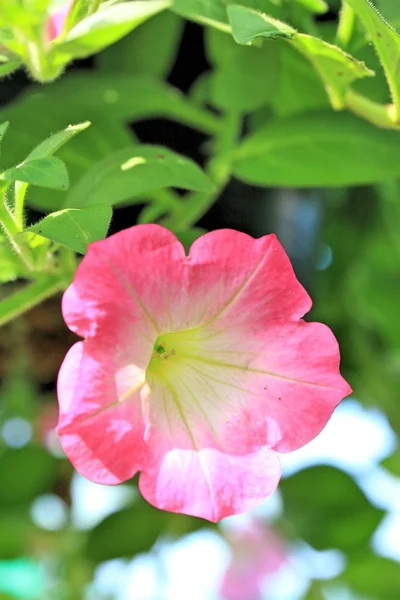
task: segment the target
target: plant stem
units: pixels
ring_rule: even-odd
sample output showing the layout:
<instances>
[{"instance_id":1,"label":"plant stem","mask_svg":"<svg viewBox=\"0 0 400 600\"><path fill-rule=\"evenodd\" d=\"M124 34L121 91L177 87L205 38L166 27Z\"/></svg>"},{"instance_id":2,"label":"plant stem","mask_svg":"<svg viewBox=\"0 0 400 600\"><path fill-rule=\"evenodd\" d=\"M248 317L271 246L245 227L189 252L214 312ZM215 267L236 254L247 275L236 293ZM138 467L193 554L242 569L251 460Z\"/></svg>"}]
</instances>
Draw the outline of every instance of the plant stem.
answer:
<instances>
[{"instance_id":1,"label":"plant stem","mask_svg":"<svg viewBox=\"0 0 400 600\"><path fill-rule=\"evenodd\" d=\"M25 198L26 192L28 188L28 184L24 182L15 182L15 196L14 213L14 217L18 227L22 230L24 227L24 208Z\"/></svg>"},{"instance_id":2,"label":"plant stem","mask_svg":"<svg viewBox=\"0 0 400 600\"><path fill-rule=\"evenodd\" d=\"M23 240L20 241L17 237L21 230L14 218L8 211L5 203L0 203L0 225L6 234L9 241L23 263L31 272L34 268L34 262L29 248L25 245Z\"/></svg>"},{"instance_id":3,"label":"plant stem","mask_svg":"<svg viewBox=\"0 0 400 600\"><path fill-rule=\"evenodd\" d=\"M65 276L56 275L58 276L42 276L41 279L33 283L29 284L22 289L12 294L8 297L0 301L0 326L12 320L43 301L58 292L62 290L67 286L68 282Z\"/></svg>"},{"instance_id":4,"label":"plant stem","mask_svg":"<svg viewBox=\"0 0 400 600\"><path fill-rule=\"evenodd\" d=\"M207 168L208 173L215 184L215 189L209 193L195 193L189 196L188 200L182 202L180 210L163 221L165 226L174 230L184 230L195 224L207 211L216 200L230 179L232 158L231 153L235 146L241 131L242 123L242 115L233 111L226 114L221 125L221 130L215 141L216 147L216 154L210 161Z\"/></svg>"},{"instance_id":5,"label":"plant stem","mask_svg":"<svg viewBox=\"0 0 400 600\"><path fill-rule=\"evenodd\" d=\"M351 89L346 92L345 103L346 107L359 116L382 128L400 130L400 124L396 124L391 116L392 112L392 105L383 105L375 102Z\"/></svg>"},{"instance_id":6,"label":"plant stem","mask_svg":"<svg viewBox=\"0 0 400 600\"><path fill-rule=\"evenodd\" d=\"M355 14L353 8L344 0L343 0L339 18L339 23L336 36L336 43L344 49L346 49L350 43L354 28L355 20Z\"/></svg>"}]
</instances>

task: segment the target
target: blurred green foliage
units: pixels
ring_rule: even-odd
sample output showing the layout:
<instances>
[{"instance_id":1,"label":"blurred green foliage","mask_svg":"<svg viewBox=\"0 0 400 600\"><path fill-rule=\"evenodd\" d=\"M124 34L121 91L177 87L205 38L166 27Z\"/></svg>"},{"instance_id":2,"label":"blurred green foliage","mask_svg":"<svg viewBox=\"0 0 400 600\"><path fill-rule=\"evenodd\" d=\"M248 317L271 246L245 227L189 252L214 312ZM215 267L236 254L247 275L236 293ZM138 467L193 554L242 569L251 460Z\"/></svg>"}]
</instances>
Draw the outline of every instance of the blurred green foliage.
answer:
<instances>
[{"instance_id":1,"label":"blurred green foliage","mask_svg":"<svg viewBox=\"0 0 400 600\"><path fill-rule=\"evenodd\" d=\"M328 246L334 260L325 270L310 269L314 304L312 318L327 322L337 335L342 351L342 370L354 389L354 395L363 405L381 408L398 437L400 433L400 321L398 308L400 287L400 137L396 122L374 123L384 113L367 103L367 115L352 105L342 112L331 111L329 68L322 73L317 54L334 67L334 84L338 85L337 61L343 54L327 46L336 41L337 19L324 22L325 3L319 0L175 0L171 10L160 13L93 58L46 86L31 85L0 111L0 122L11 121L13 131L2 141L2 165L8 178L56 189L31 188L26 198L29 207L45 214L56 210L27 231L83 254L89 240L104 237L111 217L110 206L128 205L143 204L138 222L161 221L175 228L186 249L205 229L193 226L214 202L232 173L238 180L271 190L261 215L255 209L249 220L269 230L274 218L273 187L316 187L320 189L322 224L316 233L317 245ZM48 400L45 390L50 388L51 402L55 407L54 384L59 361L52 365L46 380L40 380L41 363L66 351L71 341L64 330L58 331L59 298L56 303L45 305L1 332L0 481L0 598L77 600L91 581L96 567L103 561L153 551L159 541L173 540L211 525L193 517L167 514L148 505L136 492L137 480L128 483L134 493L124 506L85 531L73 526L71 492L72 468L54 447L54 423L47 423L43 410ZM289 545L303 540L317 550L340 549L347 562L342 572L331 582L315 580L306 594L308 600L326 598L330 584L344 584L348 592L373 600L397 600L400 596L400 563L374 554L370 543L385 514L362 491L352 476L332 466L315 466L282 479L283 514L274 523ZM374 103L389 104L390 95L385 72L371 44L373 28L396 49L398 41L373 13L371 27L362 26L362 14L356 15L345 50L377 74L354 83L352 89ZM131 125L161 119L174 122L208 138L201 152L210 154L205 170L168 148L141 144ZM243 9L258 10L288 23L310 37L313 50L307 54L278 34L264 18L261 35L274 38L262 41L258 30L253 47L236 44L230 34L236 4ZM167 80L178 54L186 18L205 26L204 47L207 64L186 95ZM50 170L34 181L20 164L45 137L88 119L93 125L57 149L47 142L45 155L33 156L56 169L66 163L71 186L49 185ZM90 55L132 27L118 16L113 32L98 33L101 23L61 42L57 52L65 58ZM53 531L33 519L32 504L50 493L66 505L67 519ZM11 283L25 274L0 234L0 280ZM5 426L17 417L32 426L33 436L22 443L5 435ZM400 27L400 6L397 0L378 0L378 9L396 27ZM5 14L20 18L23 2L6 2L0 11L0 36L6 39ZM395 477L400 477L399 448L381 466ZM10 50L4 57L3 72L19 67L18 53ZM236 37L249 35L248 23L241 19ZM32 337L43 331L43 348L32 347ZM301 224L294 224L294 238L303 242ZM36 13L41 20L47 6L38 2ZM229 224L231 205L224 204L225 222ZM346 54L343 64L351 70L355 63ZM336 12L341 2L331 0L328 6ZM88 10L88 2L76 2L80 11ZM349 80L338 95L345 100ZM191 55L183 57L191 69Z\"/></svg>"}]
</instances>

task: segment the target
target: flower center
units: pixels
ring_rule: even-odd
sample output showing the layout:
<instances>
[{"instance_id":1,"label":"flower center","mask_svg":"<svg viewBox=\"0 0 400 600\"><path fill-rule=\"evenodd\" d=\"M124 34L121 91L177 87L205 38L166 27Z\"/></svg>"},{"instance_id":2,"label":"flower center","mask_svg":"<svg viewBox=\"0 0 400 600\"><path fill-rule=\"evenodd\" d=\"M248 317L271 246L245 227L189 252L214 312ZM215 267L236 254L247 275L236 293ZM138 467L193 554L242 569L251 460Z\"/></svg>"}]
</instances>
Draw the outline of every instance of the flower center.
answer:
<instances>
[{"instance_id":1,"label":"flower center","mask_svg":"<svg viewBox=\"0 0 400 600\"><path fill-rule=\"evenodd\" d=\"M180 363L180 358L175 348L174 339L174 334L165 334L158 337L154 345L151 358L146 371L154 375L162 376L166 371L166 369L170 369L172 362L176 366L178 361Z\"/></svg>"},{"instance_id":2,"label":"flower center","mask_svg":"<svg viewBox=\"0 0 400 600\"><path fill-rule=\"evenodd\" d=\"M174 332L160 335L156 340L153 349L152 355L147 368L146 374L163 378L171 374L178 368L183 368L189 358L197 358L201 353L201 343L198 332L194 333L193 330Z\"/></svg>"}]
</instances>

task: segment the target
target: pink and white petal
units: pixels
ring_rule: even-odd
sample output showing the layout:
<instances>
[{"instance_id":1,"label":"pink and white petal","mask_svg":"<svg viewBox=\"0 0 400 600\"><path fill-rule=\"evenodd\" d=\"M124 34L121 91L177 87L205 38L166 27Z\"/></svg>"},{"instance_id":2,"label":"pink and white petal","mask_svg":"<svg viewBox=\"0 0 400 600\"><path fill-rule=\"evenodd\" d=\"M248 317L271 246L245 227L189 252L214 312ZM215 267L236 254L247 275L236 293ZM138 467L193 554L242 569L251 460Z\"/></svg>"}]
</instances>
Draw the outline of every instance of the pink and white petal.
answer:
<instances>
[{"instance_id":1,"label":"pink and white petal","mask_svg":"<svg viewBox=\"0 0 400 600\"><path fill-rule=\"evenodd\" d=\"M154 343L159 333L174 330L170 317L169 306L179 301L184 280L185 255L183 247L174 235L165 228L155 225L139 225L120 232L104 240L90 244L88 251L77 271L71 288L66 292L63 303L63 312L65 320L71 330L83 336L91 335L108 326L115 312L119 312L130 324L134 325L138 336L150 339Z\"/></svg>"},{"instance_id":2,"label":"pink and white petal","mask_svg":"<svg viewBox=\"0 0 400 600\"><path fill-rule=\"evenodd\" d=\"M197 239L191 247L189 258L191 266L189 296L197 320L202 325L208 325L215 330L220 328L229 329L232 325L236 328L245 326L248 335L258 331L260 327L264 328L272 321L283 319L291 320L300 318L311 309L311 299L296 278L288 257L275 235L268 235L256 240L245 234L231 230L219 230L204 235Z\"/></svg>"},{"instance_id":3,"label":"pink and white petal","mask_svg":"<svg viewBox=\"0 0 400 600\"><path fill-rule=\"evenodd\" d=\"M202 343L201 350L197 355L190 353L180 357L180 368L172 372L171 382L176 400L170 402L170 406L179 405L187 427L183 428L182 419L175 409L171 407L175 430L181 432L187 444L183 446L175 432L175 446L181 448L190 447L187 434L189 429L194 449L213 448L232 454L247 454L267 445L281 452L294 450L311 441L323 428L337 405L352 390L340 375L338 345L332 332L323 324L300 322L298 323L280 323L259 334L264 349L259 355L255 354L252 341L237 339L228 351L218 350L214 343L210 347L208 341ZM168 430L167 426L159 424L154 433ZM184 343L190 349L191 338ZM162 406L160 400L154 405ZM178 344L177 357L180 350Z\"/></svg>"},{"instance_id":4,"label":"pink and white petal","mask_svg":"<svg viewBox=\"0 0 400 600\"><path fill-rule=\"evenodd\" d=\"M78 342L69 350L60 370L58 382L58 394L60 409L60 416L57 431L66 454L78 471L92 481L107 484L115 484L130 478L145 464L144 429L141 402L141 392L144 383L143 372L131 365L117 365L110 360L106 362L98 362L95 352L91 353L87 342Z\"/></svg>"},{"instance_id":5,"label":"pink and white petal","mask_svg":"<svg viewBox=\"0 0 400 600\"><path fill-rule=\"evenodd\" d=\"M260 394L264 389L265 399L265 407L270 419L274 420L281 437L274 445L271 440L270 444L277 452L289 452L297 449L310 441L319 434L342 399L351 393L351 388L341 375L339 370L340 354L337 341L331 330L323 324L300 321L296 324L282 324L268 330L264 352L257 357L249 366L249 372L253 374L256 392Z\"/></svg>"},{"instance_id":6,"label":"pink and white petal","mask_svg":"<svg viewBox=\"0 0 400 600\"><path fill-rule=\"evenodd\" d=\"M277 486L281 473L279 459L273 451L264 448L258 452L242 456L231 456L212 449L204 449L199 451L172 449L141 472L139 483L140 491L147 501L160 509L192 515L216 522L225 517L253 509L273 493Z\"/></svg>"}]
</instances>

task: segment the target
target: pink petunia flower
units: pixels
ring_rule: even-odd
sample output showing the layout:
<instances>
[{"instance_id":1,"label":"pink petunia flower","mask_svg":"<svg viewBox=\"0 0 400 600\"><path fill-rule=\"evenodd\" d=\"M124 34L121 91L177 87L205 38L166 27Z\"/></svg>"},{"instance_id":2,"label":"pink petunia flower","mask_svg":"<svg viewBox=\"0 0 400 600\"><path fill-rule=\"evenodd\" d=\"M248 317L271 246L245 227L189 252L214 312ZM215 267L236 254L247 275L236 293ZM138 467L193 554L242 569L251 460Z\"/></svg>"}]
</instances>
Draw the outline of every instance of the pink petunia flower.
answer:
<instances>
[{"instance_id":1,"label":"pink petunia flower","mask_svg":"<svg viewBox=\"0 0 400 600\"><path fill-rule=\"evenodd\" d=\"M64 28L65 22L73 3L73 0L67 0L63 7L51 15L47 21L46 26L46 32L47 40L51 41L57 37L61 34Z\"/></svg>"},{"instance_id":2,"label":"pink petunia flower","mask_svg":"<svg viewBox=\"0 0 400 600\"><path fill-rule=\"evenodd\" d=\"M339 372L339 349L333 334L324 324L302 322L301 317L311 308L311 300L296 278L287 256L274 234L256 240L232 229L211 232L194 241L188 257L174 234L158 225L137 225L91 245L63 299L63 315L70 329L86 339L72 346L61 367L58 383L60 414L58 430L64 450L78 471L90 480L105 484L119 484L141 471L139 487L146 500L162 509L199 516L213 521L254 508L274 491L280 478L280 464L276 452L288 452L303 446L319 433L342 398L352 391Z\"/></svg>"},{"instance_id":3,"label":"pink petunia flower","mask_svg":"<svg viewBox=\"0 0 400 600\"><path fill-rule=\"evenodd\" d=\"M288 549L282 540L277 536L273 530L264 523L254 518L246 527L227 532L225 536L232 550L232 557L224 576L221 587L221 596L226 600L260 600L262 596L262 587L265 581L271 576L277 574L288 561Z\"/></svg>"}]
</instances>

